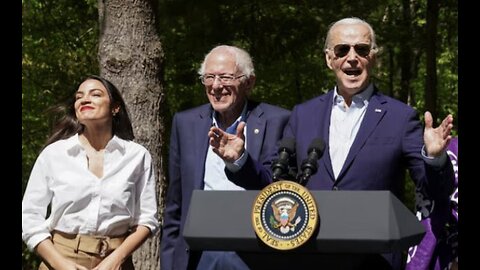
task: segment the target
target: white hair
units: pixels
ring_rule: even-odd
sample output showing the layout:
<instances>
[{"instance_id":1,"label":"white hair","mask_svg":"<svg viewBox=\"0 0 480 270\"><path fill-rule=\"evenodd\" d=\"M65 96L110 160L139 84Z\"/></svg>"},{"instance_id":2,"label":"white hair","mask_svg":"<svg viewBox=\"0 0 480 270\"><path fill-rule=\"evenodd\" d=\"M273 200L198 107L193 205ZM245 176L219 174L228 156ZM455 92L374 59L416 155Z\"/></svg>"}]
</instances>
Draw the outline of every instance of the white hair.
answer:
<instances>
[{"instance_id":1,"label":"white hair","mask_svg":"<svg viewBox=\"0 0 480 270\"><path fill-rule=\"evenodd\" d=\"M206 54L199 70L198 71L198 75L204 75L205 69L205 64L208 57L214 52L218 50L224 50L235 56L236 67L238 71L239 71L243 74L248 78L255 75L254 72L254 68L252 59L248 52L240 48L234 46L224 45L220 45L213 48L210 52Z\"/></svg>"}]
</instances>

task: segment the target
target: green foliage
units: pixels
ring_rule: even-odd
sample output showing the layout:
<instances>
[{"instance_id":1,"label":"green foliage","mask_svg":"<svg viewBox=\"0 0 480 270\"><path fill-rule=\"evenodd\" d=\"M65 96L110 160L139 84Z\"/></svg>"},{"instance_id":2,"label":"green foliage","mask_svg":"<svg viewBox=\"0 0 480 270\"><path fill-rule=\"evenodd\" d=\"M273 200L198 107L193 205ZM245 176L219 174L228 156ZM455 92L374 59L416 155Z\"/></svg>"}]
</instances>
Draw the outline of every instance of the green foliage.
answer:
<instances>
[{"instance_id":1,"label":"green foliage","mask_svg":"<svg viewBox=\"0 0 480 270\"><path fill-rule=\"evenodd\" d=\"M387 1L293 1L276 0L270 1L232 1L224 3L208 0L199 2L190 0L160 0L159 9L159 32L162 37L166 58L165 73L167 100L170 110L170 114L206 102L203 86L197 80L197 70L205 54L214 46L220 44L229 44L241 46L250 52L254 60L257 78L253 98L266 101L290 109L295 105L326 91L334 86L334 78L326 66L323 51L324 38L330 23L342 17L351 16L359 16L372 24L377 34L377 43L383 48L374 80L383 92L398 97L401 77L400 66L402 59L400 52L400 45L407 44L412 48L414 59L411 59L412 78L410 82L410 90L413 95L409 103L423 114L424 106L423 97L425 86L425 47L426 1L410 1L408 17L405 17L402 2L393 0ZM453 0L449 0L442 4L439 20L438 68L439 118L443 118L448 113L453 113L456 118L457 106L456 99L457 91L457 6Z\"/></svg>"},{"instance_id":2,"label":"green foliage","mask_svg":"<svg viewBox=\"0 0 480 270\"><path fill-rule=\"evenodd\" d=\"M77 1L59 0L53 1L39 0L22 1L22 119L22 190L24 190L34 162L50 131L50 120L44 111L49 107L63 101L75 92L76 86L85 75L98 73L98 65L96 57L98 38L98 15L92 1ZM23 269L37 269L39 260L37 256L27 250L23 244L22 257Z\"/></svg>"},{"instance_id":3,"label":"green foliage","mask_svg":"<svg viewBox=\"0 0 480 270\"><path fill-rule=\"evenodd\" d=\"M22 270L34 270L38 269L38 267L41 261L39 259L34 253L29 251L24 243L22 243Z\"/></svg>"},{"instance_id":4,"label":"green foliage","mask_svg":"<svg viewBox=\"0 0 480 270\"><path fill-rule=\"evenodd\" d=\"M219 2L211 0L159 0L157 4L158 30L161 36L165 53L165 67L164 74L168 119L176 112L207 102L204 87L199 83L197 71L204 56L213 46L220 44L237 45L246 49L253 56L257 78L253 98L290 109L297 104L331 89L335 83L333 75L326 66L323 51L324 40L329 24L343 17L358 16L371 23L377 35L377 42L382 49L376 70L375 82L384 93L397 97L400 92L401 73L400 68L403 58L401 54L402 45L408 45L412 53L412 59L406 59L410 62L412 76L409 87L412 94L409 102L423 118L426 68L425 59L426 0L408 0L409 10L404 12L403 1L393 0L349 1L345 0L305 1L265 0ZM22 159L22 182L24 188L32 166L49 132L51 119L43 112L50 106L59 103L71 95L82 78L88 74L97 74L99 69L97 57L98 45L98 13L95 0L54 0L22 0ZM450 112L457 120L458 104L458 19L457 0L441 1L438 30L437 58L438 92L438 121ZM36 267L38 259L24 248L22 254L24 269L30 266ZM413 189L406 180L407 205L413 204L409 195Z\"/></svg>"},{"instance_id":5,"label":"green foliage","mask_svg":"<svg viewBox=\"0 0 480 270\"><path fill-rule=\"evenodd\" d=\"M97 10L91 5L84 1L69 1L65 0L59 1L34 0L22 2L23 17L22 22L22 112L22 151L23 157L22 182L25 186L32 165L48 134L50 126L48 116L44 113L47 108L64 100L75 92L76 86L85 75L98 72L98 63L96 58L98 33Z\"/></svg>"}]
</instances>

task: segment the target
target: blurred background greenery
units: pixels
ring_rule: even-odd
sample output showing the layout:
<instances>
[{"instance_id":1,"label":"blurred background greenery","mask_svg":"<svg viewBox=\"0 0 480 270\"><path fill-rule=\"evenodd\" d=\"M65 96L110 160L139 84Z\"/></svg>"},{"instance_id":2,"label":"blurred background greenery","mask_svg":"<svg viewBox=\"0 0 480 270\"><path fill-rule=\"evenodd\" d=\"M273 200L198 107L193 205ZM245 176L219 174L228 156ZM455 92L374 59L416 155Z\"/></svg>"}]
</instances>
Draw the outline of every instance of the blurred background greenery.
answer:
<instances>
[{"instance_id":1,"label":"blurred background greenery","mask_svg":"<svg viewBox=\"0 0 480 270\"><path fill-rule=\"evenodd\" d=\"M253 56L257 78L253 99L272 103L290 109L296 104L325 92L334 86L333 74L327 69L322 48L329 24L343 17L354 16L364 19L374 27L381 50L374 80L380 90L407 103L416 108L422 119L424 110L432 111L437 122L451 112L456 120L458 108L458 12L456 0L435 1L431 0L380 0L358 1L334 0L287 0L245 1L233 0L226 3L210 0L157 0L152 2L157 14L158 31L165 54L164 76L167 111L167 124L175 112L207 102L196 72L205 53L217 44L230 44L245 48ZM50 131L51 120L45 112L48 107L63 101L73 92L80 79L86 75L99 73L98 52L98 36L99 30L97 0L22 0L22 191L24 189L34 162ZM22 255L22 269L37 269L39 260L23 246ZM413 210L413 186L411 181L406 181L407 200L406 205Z\"/></svg>"}]
</instances>

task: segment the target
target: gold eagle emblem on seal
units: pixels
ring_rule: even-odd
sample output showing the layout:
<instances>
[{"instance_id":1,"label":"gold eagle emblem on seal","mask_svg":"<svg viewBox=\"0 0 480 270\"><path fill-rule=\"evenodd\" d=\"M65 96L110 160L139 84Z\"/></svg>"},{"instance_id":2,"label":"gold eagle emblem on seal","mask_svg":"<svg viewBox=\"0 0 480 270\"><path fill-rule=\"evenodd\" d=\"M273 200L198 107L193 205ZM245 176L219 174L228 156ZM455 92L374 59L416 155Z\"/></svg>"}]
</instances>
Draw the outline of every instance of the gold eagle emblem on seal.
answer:
<instances>
[{"instance_id":1,"label":"gold eagle emblem on seal","mask_svg":"<svg viewBox=\"0 0 480 270\"><path fill-rule=\"evenodd\" d=\"M296 182L283 180L272 183L260 191L255 200L252 209L252 224L257 236L267 245L278 250L288 250L297 248L307 242L317 230L319 216L315 200L311 193L304 187Z\"/></svg>"}]
</instances>

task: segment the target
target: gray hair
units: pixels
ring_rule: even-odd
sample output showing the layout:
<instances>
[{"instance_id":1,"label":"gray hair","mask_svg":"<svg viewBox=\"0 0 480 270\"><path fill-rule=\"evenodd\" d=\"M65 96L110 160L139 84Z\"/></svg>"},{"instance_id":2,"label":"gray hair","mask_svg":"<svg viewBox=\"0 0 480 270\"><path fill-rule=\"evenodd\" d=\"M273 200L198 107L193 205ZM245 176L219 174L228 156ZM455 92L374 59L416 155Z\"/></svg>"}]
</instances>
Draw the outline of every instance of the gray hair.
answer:
<instances>
[{"instance_id":1,"label":"gray hair","mask_svg":"<svg viewBox=\"0 0 480 270\"><path fill-rule=\"evenodd\" d=\"M377 48L375 33L373 29L370 24L363 20L357 17L351 17L347 18L344 18L337 21L331 24L329 27L325 41L324 47L324 51L329 48L331 37L331 33L333 28L340 25L353 25L362 24L366 26L369 30L371 39L371 48L374 53L376 53L378 49Z\"/></svg>"},{"instance_id":2,"label":"gray hair","mask_svg":"<svg viewBox=\"0 0 480 270\"><path fill-rule=\"evenodd\" d=\"M224 45L220 45L213 48L210 52L206 54L199 70L198 71L198 75L204 75L205 69L205 64L208 57L214 52L218 50L224 50L235 56L236 66L237 70L246 75L246 78L256 75L254 73L254 68L252 59L248 52L240 48L234 46Z\"/></svg>"}]
</instances>

